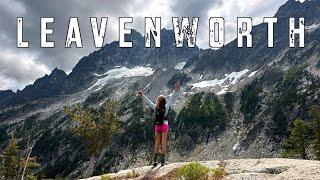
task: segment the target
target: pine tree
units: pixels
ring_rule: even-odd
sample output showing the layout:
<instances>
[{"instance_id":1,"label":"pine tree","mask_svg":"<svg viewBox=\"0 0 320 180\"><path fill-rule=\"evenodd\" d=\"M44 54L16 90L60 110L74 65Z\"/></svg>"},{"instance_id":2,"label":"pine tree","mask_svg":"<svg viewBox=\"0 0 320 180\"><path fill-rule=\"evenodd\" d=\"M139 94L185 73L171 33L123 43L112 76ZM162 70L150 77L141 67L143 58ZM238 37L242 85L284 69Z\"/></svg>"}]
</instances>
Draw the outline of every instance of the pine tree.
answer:
<instances>
[{"instance_id":1,"label":"pine tree","mask_svg":"<svg viewBox=\"0 0 320 180\"><path fill-rule=\"evenodd\" d=\"M285 156L288 157L294 157L298 156L303 159L306 159L307 157L306 153L307 141L307 127L306 123L299 118L297 118L294 122L294 128L292 129L290 137L286 144L287 149L285 153Z\"/></svg>"},{"instance_id":2,"label":"pine tree","mask_svg":"<svg viewBox=\"0 0 320 180\"><path fill-rule=\"evenodd\" d=\"M86 149L87 153L90 158L89 164L83 176L88 177L92 175L98 155L103 151L103 149L110 145L111 145L112 141L113 135L119 131L119 122L115 112L116 107L116 103L112 101L108 100L108 101L104 103L101 107L99 111L96 111L92 109L84 108L79 105L74 109L72 109L69 107L65 107L65 111L68 117L76 122L77 122L77 126L72 129L75 134L81 137L84 141L86 145Z\"/></svg>"},{"instance_id":3,"label":"pine tree","mask_svg":"<svg viewBox=\"0 0 320 180\"><path fill-rule=\"evenodd\" d=\"M40 166L41 165L37 162L35 157L29 157L31 158L26 157L22 159L21 158L21 163L20 161L21 167L24 167L26 163L25 179L28 180L36 180L36 178L32 173L33 170L39 168Z\"/></svg>"},{"instance_id":4,"label":"pine tree","mask_svg":"<svg viewBox=\"0 0 320 180\"><path fill-rule=\"evenodd\" d=\"M317 106L313 106L311 110L312 118L312 127L314 139L313 142L313 146L315 153L317 159L320 160L320 115L319 108Z\"/></svg>"},{"instance_id":5,"label":"pine tree","mask_svg":"<svg viewBox=\"0 0 320 180\"><path fill-rule=\"evenodd\" d=\"M14 179L18 177L19 163L18 152L19 154L19 147L18 147L16 138L12 137L9 141L9 143L7 147L4 151L2 155L1 167L0 172L1 172L1 176L5 178L3 179Z\"/></svg>"},{"instance_id":6,"label":"pine tree","mask_svg":"<svg viewBox=\"0 0 320 180\"><path fill-rule=\"evenodd\" d=\"M21 176L21 180L25 180L23 179L30 180L36 180L37 178L33 175L32 171L40 167L40 164L36 161L36 157L30 157L31 154L33 149L34 145L31 145L31 147L28 140L28 145L23 158L21 158L20 162L20 166L22 169Z\"/></svg>"},{"instance_id":7,"label":"pine tree","mask_svg":"<svg viewBox=\"0 0 320 180\"><path fill-rule=\"evenodd\" d=\"M207 144L209 142L210 134L213 132L218 130L218 128L223 128L226 122L226 112L223 106L219 100L217 96L216 97L213 93L209 93L206 97L200 109L201 109L201 114L203 114L202 120L203 126L203 127L207 127L209 130L206 135L206 140Z\"/></svg>"}]
</instances>

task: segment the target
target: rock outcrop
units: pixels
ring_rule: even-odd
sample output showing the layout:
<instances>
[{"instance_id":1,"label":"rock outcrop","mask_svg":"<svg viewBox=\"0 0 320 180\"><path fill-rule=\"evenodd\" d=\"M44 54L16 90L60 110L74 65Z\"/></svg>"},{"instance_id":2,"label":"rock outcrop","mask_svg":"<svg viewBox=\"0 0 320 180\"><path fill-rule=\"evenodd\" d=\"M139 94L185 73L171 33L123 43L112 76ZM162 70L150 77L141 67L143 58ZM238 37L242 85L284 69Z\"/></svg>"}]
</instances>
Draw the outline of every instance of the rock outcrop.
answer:
<instances>
[{"instance_id":1,"label":"rock outcrop","mask_svg":"<svg viewBox=\"0 0 320 180\"><path fill-rule=\"evenodd\" d=\"M216 168L221 163L225 164L225 170L227 174L225 179L244 179L249 180L253 179L255 180L259 179L263 180L270 179L320 179L320 161L303 160L293 159L269 158L264 159L233 159L221 161L202 161L201 163L206 166L210 168ZM180 163L173 163L160 167L152 169L152 167L148 166L132 169L120 171L118 173L106 174L105 175L88 178L88 180L113 179L171 179L169 177L172 172L189 162L182 162Z\"/></svg>"}]
</instances>

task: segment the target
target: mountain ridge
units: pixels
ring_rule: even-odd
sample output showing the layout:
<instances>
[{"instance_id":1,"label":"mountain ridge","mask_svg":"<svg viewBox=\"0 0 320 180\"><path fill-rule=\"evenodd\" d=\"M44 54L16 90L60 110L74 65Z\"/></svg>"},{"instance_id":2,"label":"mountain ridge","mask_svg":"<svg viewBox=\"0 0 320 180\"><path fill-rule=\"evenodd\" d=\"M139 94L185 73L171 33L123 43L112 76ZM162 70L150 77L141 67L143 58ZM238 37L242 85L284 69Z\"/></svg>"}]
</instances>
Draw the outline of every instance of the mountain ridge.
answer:
<instances>
[{"instance_id":1,"label":"mountain ridge","mask_svg":"<svg viewBox=\"0 0 320 180\"><path fill-rule=\"evenodd\" d=\"M133 41L133 48L118 48L118 43L115 41L105 45L101 49L81 58L63 83L63 93L61 87L56 87L57 92L51 94L56 95L74 93L90 86L96 79L92 74L106 72L111 66L124 65L145 65L150 64L155 66L161 64L164 66L170 64L169 59L177 59L175 58L168 58L168 55L173 53L178 59L180 54L186 54L181 58L192 59L187 61L186 67L193 66L191 69L195 73L199 73L203 74L209 71L216 71L222 67L225 69L225 73L232 71L238 71L243 69L247 66L255 66L256 69L269 62L264 61L271 56L278 55L274 52L284 51L283 50L288 42L284 37L288 37L288 17L300 17L304 16L306 19L306 25L310 25L320 22L320 3L317 1L305 1L302 3L294 0L290 0L280 7L275 16L279 18L279 22L275 26L275 39L280 39L275 42L275 47L272 51L266 46L267 42L266 31L266 25L260 24L253 27L253 48L236 48L236 39L227 44L225 47L218 50L206 49L200 52L198 48L187 48L185 42L183 48L172 49L174 42L174 35L173 30L161 29L161 36L163 37L162 44L162 48L144 48L144 38L140 33L133 29L131 35L126 36L126 40ZM11 105L20 104L30 100L49 97L45 95L34 98L27 93L20 93L24 91L31 91L32 85L27 85L24 89L20 90L13 94L4 93L9 100L3 100L0 104L0 108L4 108ZM249 54L258 54L263 51L265 55L253 56ZM149 63L148 59L153 59L153 62ZM237 54L237 56L230 56L230 54ZM211 60L206 60L209 56ZM0 90L0 95L4 92ZM296 9L300 11L291 11ZM116 56L118 54L121 56Z\"/></svg>"},{"instance_id":2,"label":"mountain ridge","mask_svg":"<svg viewBox=\"0 0 320 180\"><path fill-rule=\"evenodd\" d=\"M133 29L131 35L126 36L126 40L130 40L133 41L133 48L118 48L118 41L107 44L99 50L95 51L87 56L83 56L68 76L65 72L56 68L52 71L50 75L46 75L38 79L33 84L27 85L24 89L19 90L15 93L11 93L0 91L0 96L7 95L6 99L0 102L0 108L4 108L10 106L22 104L34 100L51 97L58 95L68 94L77 92L92 86L97 79L96 74L104 73L115 66L127 66L129 67L139 65L152 65L153 67L160 66L164 68L170 64L174 64L182 61L187 61L187 59L195 55L198 51L198 47L193 48L189 48L185 45L181 48L174 48L174 40L173 31L171 30L161 29L162 43L162 48L144 48L144 38L140 33ZM43 91L51 91L47 94ZM40 87L45 90L39 90L39 85ZM52 77L56 75L58 77ZM51 79L53 78L59 78L57 79Z\"/></svg>"},{"instance_id":3,"label":"mountain ridge","mask_svg":"<svg viewBox=\"0 0 320 180\"><path fill-rule=\"evenodd\" d=\"M141 100L135 96L137 90L142 90L153 101L161 94L170 96L173 84L180 79L182 92L173 104L170 114L170 137L168 141L168 160L172 162L197 161L205 161L210 159L257 158L267 158L282 157L287 149L283 145L290 136L295 118L301 118L306 124L311 122L310 108L314 105L320 106L320 43L320 28L316 26L306 31L306 48L288 48L286 30L285 24L275 36L275 48L267 49L266 36L256 36L254 40L256 48L237 50L234 42L216 51L183 48L179 50L173 46L173 33L168 30L163 31L165 39L163 48L144 48L144 41L138 33L133 32L137 43L131 49L119 49L116 42L110 43L105 47L82 58L72 72L68 75L58 69L40 79L25 91L17 94L31 93L16 100L21 103L0 109L0 134L17 136L20 148L26 148L29 136L34 147L32 155L37 157L42 166L38 172L49 178L62 177L79 178L89 162L85 152L85 145L71 130L75 124L64 115L63 107L80 105L85 108L99 109L102 103L110 99L119 102L117 112L124 132L115 137L112 145L101 152L95 170L95 175L148 165L151 159L154 134L152 127L153 112L146 108ZM9 101L13 91L0 92L1 101ZM266 27L262 24L254 27L254 35L266 32ZM306 158L316 159L309 144ZM8 143L5 139L0 139L0 151ZM313 23L316 23L319 17L315 15ZM40 89L43 94L35 96Z\"/></svg>"}]
</instances>

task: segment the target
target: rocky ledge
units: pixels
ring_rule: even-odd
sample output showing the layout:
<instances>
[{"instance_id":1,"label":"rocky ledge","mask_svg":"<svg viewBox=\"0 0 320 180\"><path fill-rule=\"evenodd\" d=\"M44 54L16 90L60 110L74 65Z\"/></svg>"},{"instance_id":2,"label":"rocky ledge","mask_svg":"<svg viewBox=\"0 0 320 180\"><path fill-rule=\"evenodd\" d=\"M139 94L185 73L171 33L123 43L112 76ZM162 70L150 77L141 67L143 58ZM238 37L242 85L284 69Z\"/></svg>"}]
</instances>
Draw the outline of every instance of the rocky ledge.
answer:
<instances>
[{"instance_id":1,"label":"rocky ledge","mask_svg":"<svg viewBox=\"0 0 320 180\"><path fill-rule=\"evenodd\" d=\"M224 164L225 170L227 174L224 179L245 179L249 180L252 179L256 180L261 179L261 180L272 179L320 179L320 161L305 160L293 159L271 158L267 158L265 159L233 159L221 161L201 161L200 163L210 168L215 168L219 166L219 164ZM170 175L176 170L189 162L182 162L180 163L171 163L161 167L160 166L153 169L149 166L142 167L131 169L119 171L118 173L106 174L105 175L88 178L88 180L113 179L172 179Z\"/></svg>"}]
</instances>

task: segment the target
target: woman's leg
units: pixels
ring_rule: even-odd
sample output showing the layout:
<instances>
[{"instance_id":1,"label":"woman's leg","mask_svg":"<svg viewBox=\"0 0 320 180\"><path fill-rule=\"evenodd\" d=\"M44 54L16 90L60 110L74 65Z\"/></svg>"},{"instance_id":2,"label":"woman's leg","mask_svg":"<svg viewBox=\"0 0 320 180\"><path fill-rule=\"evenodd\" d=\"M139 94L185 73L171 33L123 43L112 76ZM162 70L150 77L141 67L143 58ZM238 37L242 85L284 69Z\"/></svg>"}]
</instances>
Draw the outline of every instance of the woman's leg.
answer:
<instances>
[{"instance_id":1,"label":"woman's leg","mask_svg":"<svg viewBox=\"0 0 320 180\"><path fill-rule=\"evenodd\" d=\"M155 137L154 152L155 154L159 154L160 152L160 146L161 136L161 132L155 132Z\"/></svg>"},{"instance_id":2,"label":"woman's leg","mask_svg":"<svg viewBox=\"0 0 320 180\"><path fill-rule=\"evenodd\" d=\"M161 137L162 135L161 140L161 156L160 160L161 162L161 166L164 166L165 164L165 157L167 150L167 131L163 131Z\"/></svg>"},{"instance_id":3,"label":"woman's leg","mask_svg":"<svg viewBox=\"0 0 320 180\"><path fill-rule=\"evenodd\" d=\"M161 154L165 155L167 150L167 133L169 132L165 131L163 133L162 131L161 140Z\"/></svg>"},{"instance_id":4,"label":"woman's leg","mask_svg":"<svg viewBox=\"0 0 320 180\"><path fill-rule=\"evenodd\" d=\"M158 156L160 153L160 148L161 134L159 132L155 131L155 137L154 150L153 165L155 168L157 165L158 160Z\"/></svg>"}]
</instances>

